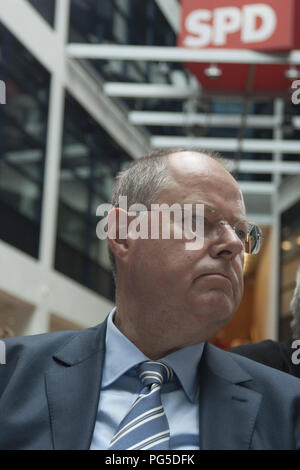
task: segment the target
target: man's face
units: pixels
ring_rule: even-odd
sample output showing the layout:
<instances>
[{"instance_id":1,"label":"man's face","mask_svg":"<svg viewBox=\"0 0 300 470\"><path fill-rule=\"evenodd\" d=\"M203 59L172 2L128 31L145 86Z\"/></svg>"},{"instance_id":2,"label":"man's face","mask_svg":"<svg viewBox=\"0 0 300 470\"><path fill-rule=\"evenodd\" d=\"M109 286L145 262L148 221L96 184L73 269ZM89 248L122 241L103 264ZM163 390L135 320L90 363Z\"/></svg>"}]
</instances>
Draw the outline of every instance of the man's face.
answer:
<instances>
[{"instance_id":1,"label":"man's face","mask_svg":"<svg viewBox=\"0 0 300 470\"><path fill-rule=\"evenodd\" d=\"M221 234L204 240L203 248L196 250L186 250L186 239L173 239L172 234L175 225L171 223L171 239L145 239L131 240L127 264L127 280L130 290L140 305L140 318L136 321L143 322L150 328L151 322L159 325L160 330L168 331L178 337L178 343L182 346L207 339L215 335L232 317L240 303L243 291L243 269L244 253L243 244L228 224ZM193 152L183 152L171 156L168 164L172 183L166 190L162 191L156 203L172 205L177 202L181 205L203 203L211 207L233 226L239 219L245 219L245 208L239 187L229 173L216 161ZM143 315L143 305L147 307L148 314Z\"/></svg>"}]
</instances>

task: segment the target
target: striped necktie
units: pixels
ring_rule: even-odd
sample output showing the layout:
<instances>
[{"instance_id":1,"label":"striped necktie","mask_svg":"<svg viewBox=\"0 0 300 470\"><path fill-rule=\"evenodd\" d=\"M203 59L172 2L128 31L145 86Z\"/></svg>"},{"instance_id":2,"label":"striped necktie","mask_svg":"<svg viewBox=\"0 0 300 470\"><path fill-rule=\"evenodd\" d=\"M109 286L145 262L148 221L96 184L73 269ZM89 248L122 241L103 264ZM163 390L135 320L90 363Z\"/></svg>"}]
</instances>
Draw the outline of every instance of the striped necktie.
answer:
<instances>
[{"instance_id":1,"label":"striped necktie","mask_svg":"<svg viewBox=\"0 0 300 470\"><path fill-rule=\"evenodd\" d=\"M161 401L161 389L163 384L167 382L172 378L173 374L172 370L166 364L156 361L146 361L139 365L137 369L138 375L143 385L143 388L127 414L121 422L116 433L112 439L108 448L110 450L142 450L151 449L156 450L165 449L169 449L170 432L168 422Z\"/></svg>"}]
</instances>

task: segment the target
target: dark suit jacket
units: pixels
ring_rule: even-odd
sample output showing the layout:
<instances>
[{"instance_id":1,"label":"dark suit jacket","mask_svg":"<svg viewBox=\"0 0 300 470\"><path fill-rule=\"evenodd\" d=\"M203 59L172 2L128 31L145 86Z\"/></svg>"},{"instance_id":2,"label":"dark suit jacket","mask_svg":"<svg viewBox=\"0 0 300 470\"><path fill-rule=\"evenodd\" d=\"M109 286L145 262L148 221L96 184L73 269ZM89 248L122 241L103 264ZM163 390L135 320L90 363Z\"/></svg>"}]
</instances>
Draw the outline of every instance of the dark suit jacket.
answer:
<instances>
[{"instance_id":1,"label":"dark suit jacket","mask_svg":"<svg viewBox=\"0 0 300 470\"><path fill-rule=\"evenodd\" d=\"M0 365L0 449L89 449L93 434L98 407L105 346L106 321L99 326L79 331L66 331L26 337L6 339L7 351L6 365ZM206 343L199 367L200 397L200 449L291 449L300 448L300 388L298 379L235 354L224 351Z\"/></svg>"},{"instance_id":2,"label":"dark suit jacket","mask_svg":"<svg viewBox=\"0 0 300 470\"><path fill-rule=\"evenodd\" d=\"M294 340L290 340L286 342L277 342L270 340L267 340L257 343L238 346L230 349L233 352L244 356L261 363L282 371L293 375L296 377L300 378L300 364L293 363L292 358L294 352L296 351L291 346Z\"/></svg>"}]
</instances>

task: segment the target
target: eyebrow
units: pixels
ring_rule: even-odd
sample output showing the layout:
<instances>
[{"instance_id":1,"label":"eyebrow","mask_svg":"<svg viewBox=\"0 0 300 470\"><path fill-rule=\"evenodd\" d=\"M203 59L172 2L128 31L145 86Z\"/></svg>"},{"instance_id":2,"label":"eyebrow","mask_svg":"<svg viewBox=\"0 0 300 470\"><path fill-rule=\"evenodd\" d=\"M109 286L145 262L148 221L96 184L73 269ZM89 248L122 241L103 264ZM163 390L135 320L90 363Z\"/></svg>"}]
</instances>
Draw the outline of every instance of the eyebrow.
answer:
<instances>
[{"instance_id":1,"label":"eyebrow","mask_svg":"<svg viewBox=\"0 0 300 470\"><path fill-rule=\"evenodd\" d=\"M202 200L192 201L185 201L181 203L177 203L180 204L181 206L181 211L185 210L184 209L184 205L192 205L193 207L193 212L194 210L194 205L199 204L203 205L214 213L219 214L221 213L214 207ZM236 224L240 222L249 222L246 216L242 217L235 217L234 220L234 224ZM160 204L167 204L163 202L159 202L154 204L162 205ZM144 211L134 211L139 213ZM168 209L162 209L164 210L170 210ZM171 203L173 204L171 205L176 204L176 203ZM148 209L146 212L150 211ZM163 210L161 209L160 209L161 212Z\"/></svg>"},{"instance_id":2,"label":"eyebrow","mask_svg":"<svg viewBox=\"0 0 300 470\"><path fill-rule=\"evenodd\" d=\"M202 204L207 208L214 213L219 214L221 213L214 207L204 201L200 200L197 201L189 204L195 205L193 204ZM245 223L249 222L246 216L247 215L240 217L234 217L234 224L240 223L241 222L245 222ZM223 216L222 217L223 219Z\"/></svg>"}]
</instances>

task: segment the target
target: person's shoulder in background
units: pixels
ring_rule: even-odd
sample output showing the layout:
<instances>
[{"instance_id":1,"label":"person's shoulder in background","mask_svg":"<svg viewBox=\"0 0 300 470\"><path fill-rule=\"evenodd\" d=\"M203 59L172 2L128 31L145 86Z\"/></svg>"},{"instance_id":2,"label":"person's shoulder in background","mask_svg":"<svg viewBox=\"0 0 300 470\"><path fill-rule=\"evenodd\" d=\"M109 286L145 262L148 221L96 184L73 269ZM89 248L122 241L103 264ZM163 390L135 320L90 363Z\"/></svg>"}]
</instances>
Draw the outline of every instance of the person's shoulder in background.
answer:
<instances>
[{"instance_id":1,"label":"person's shoulder in background","mask_svg":"<svg viewBox=\"0 0 300 470\"><path fill-rule=\"evenodd\" d=\"M300 340L296 343L296 348L292 347L295 340L292 339L286 342L278 342L271 340L265 340L261 342L237 346L229 349L229 351L246 357L260 363L279 370L293 375L300 378Z\"/></svg>"}]
</instances>

